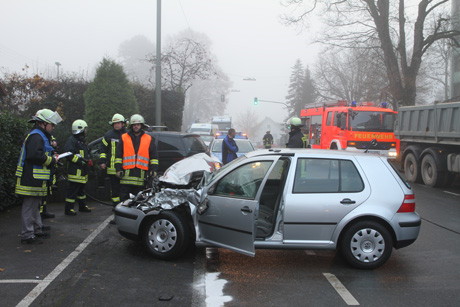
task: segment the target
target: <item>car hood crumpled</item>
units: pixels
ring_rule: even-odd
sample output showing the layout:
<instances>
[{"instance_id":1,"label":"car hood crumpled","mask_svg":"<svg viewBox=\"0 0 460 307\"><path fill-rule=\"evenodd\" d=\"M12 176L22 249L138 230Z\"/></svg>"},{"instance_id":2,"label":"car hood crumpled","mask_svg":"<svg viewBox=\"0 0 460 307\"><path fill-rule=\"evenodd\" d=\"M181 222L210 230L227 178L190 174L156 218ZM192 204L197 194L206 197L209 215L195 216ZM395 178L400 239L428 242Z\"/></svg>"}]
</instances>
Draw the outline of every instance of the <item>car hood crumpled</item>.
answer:
<instances>
[{"instance_id":1,"label":"car hood crumpled","mask_svg":"<svg viewBox=\"0 0 460 307\"><path fill-rule=\"evenodd\" d=\"M204 153L199 153L177 162L167 169L163 176L159 177L160 181L176 185L185 185L189 184L192 177L193 173L198 172L208 172L210 173L216 170L216 165L221 163L218 159L210 156Z\"/></svg>"},{"instance_id":2,"label":"car hood crumpled","mask_svg":"<svg viewBox=\"0 0 460 307\"><path fill-rule=\"evenodd\" d=\"M200 202L201 196L201 190L189 189L174 189L168 188L154 194L151 193L141 192L144 195L139 195L128 201L132 201L131 202L130 206L136 206L136 208L145 212L155 211L158 213L163 210L170 210L182 204L187 203L191 205L198 206Z\"/></svg>"}]
</instances>

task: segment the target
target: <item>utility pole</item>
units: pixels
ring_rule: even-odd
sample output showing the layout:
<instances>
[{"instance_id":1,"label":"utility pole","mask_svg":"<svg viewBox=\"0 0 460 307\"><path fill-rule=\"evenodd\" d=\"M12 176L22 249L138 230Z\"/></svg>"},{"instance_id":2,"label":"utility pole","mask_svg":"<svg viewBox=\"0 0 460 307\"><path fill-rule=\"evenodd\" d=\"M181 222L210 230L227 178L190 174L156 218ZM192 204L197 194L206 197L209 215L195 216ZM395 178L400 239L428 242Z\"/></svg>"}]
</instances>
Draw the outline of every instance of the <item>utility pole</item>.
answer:
<instances>
[{"instance_id":1,"label":"utility pole","mask_svg":"<svg viewBox=\"0 0 460 307\"><path fill-rule=\"evenodd\" d=\"M155 73L156 71L155 84L156 84L155 91L156 95L155 100L156 104L155 113L155 120L157 126L162 126L161 117L161 0L157 0L157 24L156 47L156 65L155 63L156 68Z\"/></svg>"},{"instance_id":2,"label":"utility pole","mask_svg":"<svg viewBox=\"0 0 460 307\"><path fill-rule=\"evenodd\" d=\"M460 97L460 48L453 45L452 49L451 60L451 98L455 98ZM451 13L452 23L453 30L457 30L460 31L460 1L452 1L452 9Z\"/></svg>"}]
</instances>

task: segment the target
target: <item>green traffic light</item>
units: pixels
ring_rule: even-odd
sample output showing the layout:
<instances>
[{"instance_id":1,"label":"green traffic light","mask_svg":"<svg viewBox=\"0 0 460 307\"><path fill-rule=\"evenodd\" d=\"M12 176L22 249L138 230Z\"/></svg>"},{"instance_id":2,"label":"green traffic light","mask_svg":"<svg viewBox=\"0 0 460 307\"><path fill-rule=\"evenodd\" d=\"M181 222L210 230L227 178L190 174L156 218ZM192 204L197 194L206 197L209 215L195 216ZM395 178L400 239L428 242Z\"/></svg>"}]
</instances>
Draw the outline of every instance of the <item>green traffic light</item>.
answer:
<instances>
[{"instance_id":1,"label":"green traffic light","mask_svg":"<svg viewBox=\"0 0 460 307\"><path fill-rule=\"evenodd\" d=\"M260 104L259 103L258 99L259 98L255 97L254 98L253 104L256 105Z\"/></svg>"}]
</instances>

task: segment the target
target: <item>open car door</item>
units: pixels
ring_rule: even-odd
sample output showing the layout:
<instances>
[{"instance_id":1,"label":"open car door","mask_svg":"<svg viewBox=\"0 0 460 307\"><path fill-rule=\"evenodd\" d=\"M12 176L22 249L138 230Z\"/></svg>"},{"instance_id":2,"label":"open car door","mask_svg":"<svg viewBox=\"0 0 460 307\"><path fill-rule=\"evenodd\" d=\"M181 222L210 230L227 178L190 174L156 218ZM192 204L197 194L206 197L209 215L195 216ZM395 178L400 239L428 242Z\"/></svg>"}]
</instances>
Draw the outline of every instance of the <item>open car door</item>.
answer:
<instances>
[{"instance_id":1,"label":"open car door","mask_svg":"<svg viewBox=\"0 0 460 307\"><path fill-rule=\"evenodd\" d=\"M255 238L255 223L258 212L258 201L256 197L263 181L276 158L272 160L264 158L264 161L256 161L248 162L237 167L212 184L208 191L207 200L208 209L201 215L197 215L201 241L214 245L230 249L247 255L254 256L255 254L254 242Z\"/></svg>"}]
</instances>

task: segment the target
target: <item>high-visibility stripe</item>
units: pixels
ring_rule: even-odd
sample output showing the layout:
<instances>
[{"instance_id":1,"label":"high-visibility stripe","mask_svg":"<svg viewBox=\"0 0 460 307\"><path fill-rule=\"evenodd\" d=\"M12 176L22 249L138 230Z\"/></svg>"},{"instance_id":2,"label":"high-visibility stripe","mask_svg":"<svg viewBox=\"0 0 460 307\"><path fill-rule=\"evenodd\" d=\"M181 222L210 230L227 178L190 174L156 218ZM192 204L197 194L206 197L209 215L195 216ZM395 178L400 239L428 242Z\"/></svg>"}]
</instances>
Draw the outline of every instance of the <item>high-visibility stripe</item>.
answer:
<instances>
[{"instance_id":1,"label":"high-visibility stripe","mask_svg":"<svg viewBox=\"0 0 460 307\"><path fill-rule=\"evenodd\" d=\"M84 200L82 199L86 199L86 195L81 195L83 196L77 196L77 199Z\"/></svg>"},{"instance_id":2,"label":"high-visibility stripe","mask_svg":"<svg viewBox=\"0 0 460 307\"><path fill-rule=\"evenodd\" d=\"M104 146L107 146L108 144L106 140L104 139L106 138L102 138L102 142Z\"/></svg>"},{"instance_id":3,"label":"high-visibility stripe","mask_svg":"<svg viewBox=\"0 0 460 307\"><path fill-rule=\"evenodd\" d=\"M47 186L46 181L42 181L42 186L40 187L22 186L21 183L21 178L17 178L16 186L15 189L15 193L19 195L30 196L47 196Z\"/></svg>"},{"instance_id":4,"label":"high-visibility stripe","mask_svg":"<svg viewBox=\"0 0 460 307\"><path fill-rule=\"evenodd\" d=\"M79 157L76 155L74 155L71 161L75 163L78 162Z\"/></svg>"},{"instance_id":5,"label":"high-visibility stripe","mask_svg":"<svg viewBox=\"0 0 460 307\"><path fill-rule=\"evenodd\" d=\"M70 198L66 198L65 201L69 203L74 203L77 201L74 199Z\"/></svg>"},{"instance_id":6,"label":"high-visibility stripe","mask_svg":"<svg viewBox=\"0 0 460 307\"><path fill-rule=\"evenodd\" d=\"M151 159L150 162L150 164L154 165L158 165L159 164L158 159Z\"/></svg>"}]
</instances>

